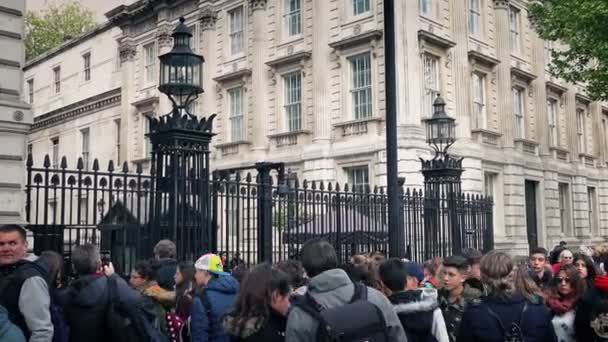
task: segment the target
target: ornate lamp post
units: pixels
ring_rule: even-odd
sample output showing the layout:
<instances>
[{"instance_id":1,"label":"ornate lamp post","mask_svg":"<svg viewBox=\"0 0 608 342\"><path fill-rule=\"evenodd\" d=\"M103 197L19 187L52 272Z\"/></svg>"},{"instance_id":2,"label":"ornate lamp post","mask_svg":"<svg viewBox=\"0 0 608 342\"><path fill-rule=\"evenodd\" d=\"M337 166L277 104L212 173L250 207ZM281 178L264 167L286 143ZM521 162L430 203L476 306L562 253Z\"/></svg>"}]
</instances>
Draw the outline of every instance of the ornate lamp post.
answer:
<instances>
[{"instance_id":1,"label":"ornate lamp post","mask_svg":"<svg viewBox=\"0 0 608 342\"><path fill-rule=\"evenodd\" d=\"M425 230L425 257L442 256L454 254L460 252L464 242L458 214L457 205L460 199L461 190L462 158L455 158L448 154L448 149L456 142L455 131L455 119L449 116L445 110L446 103L439 94L433 105L433 113L431 118L425 119L427 142L433 149L435 154L432 160L421 160L422 166L422 172L425 178L425 218L424 222ZM445 244L451 242L451 247Z\"/></svg>"},{"instance_id":2,"label":"ornate lamp post","mask_svg":"<svg viewBox=\"0 0 608 342\"><path fill-rule=\"evenodd\" d=\"M174 41L174 45L171 51L160 56L160 74L159 91L167 95L173 104L173 110L185 110L189 115L188 109L189 105L197 98L198 94L203 93L202 74L202 64L205 62L203 56L195 54L190 47L190 41L192 37L190 30L185 24L185 20L182 16L179 23L172 34Z\"/></svg>"},{"instance_id":3,"label":"ornate lamp post","mask_svg":"<svg viewBox=\"0 0 608 342\"><path fill-rule=\"evenodd\" d=\"M215 249L214 243L216 232L211 223L211 204L209 192L209 144L213 136L212 129L213 115L208 118L199 118L189 111L189 106L203 90L202 71L203 57L194 53L189 45L192 35L185 22L181 17L172 35L174 44L171 51L160 56L160 70L159 91L167 95L173 104L172 112L158 118L150 118L150 131L149 135L152 145L151 174L153 181L150 193L150 222L149 231L152 245L161 239L172 239L177 245L178 259L193 260L204 251L211 251Z\"/></svg>"}]
</instances>

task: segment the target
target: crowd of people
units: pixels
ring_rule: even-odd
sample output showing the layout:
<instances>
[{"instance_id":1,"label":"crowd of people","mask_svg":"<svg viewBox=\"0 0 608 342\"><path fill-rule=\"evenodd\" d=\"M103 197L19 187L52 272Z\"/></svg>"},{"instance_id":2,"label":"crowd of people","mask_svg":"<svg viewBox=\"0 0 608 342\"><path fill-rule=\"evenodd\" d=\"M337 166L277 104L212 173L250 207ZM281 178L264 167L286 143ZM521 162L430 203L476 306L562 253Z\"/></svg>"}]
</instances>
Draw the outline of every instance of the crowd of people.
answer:
<instances>
[{"instance_id":1,"label":"crowd of people","mask_svg":"<svg viewBox=\"0 0 608 342\"><path fill-rule=\"evenodd\" d=\"M118 341L141 342L316 341L402 341L425 342L484 341L569 342L608 341L608 265L608 252L584 248L575 252L562 243L550 252L543 248L532 248L528 257L513 258L504 252L492 251L484 255L477 250L467 249L458 255L434 258L421 265L404 259L386 257L382 252L354 255L347 264L339 264L334 246L322 239L313 239L303 244L297 260L286 260L273 265L264 263L250 267L237 255L229 262L226 254L205 254L193 262L176 260L176 245L168 240L162 240L154 247L152 260L135 263L127 280L117 275L110 261L103 258L95 245L85 244L75 247L70 258L76 279L64 284L63 256L51 251L35 256L28 254L26 231L19 225L0 225L0 342L85 342Z\"/></svg>"}]
</instances>

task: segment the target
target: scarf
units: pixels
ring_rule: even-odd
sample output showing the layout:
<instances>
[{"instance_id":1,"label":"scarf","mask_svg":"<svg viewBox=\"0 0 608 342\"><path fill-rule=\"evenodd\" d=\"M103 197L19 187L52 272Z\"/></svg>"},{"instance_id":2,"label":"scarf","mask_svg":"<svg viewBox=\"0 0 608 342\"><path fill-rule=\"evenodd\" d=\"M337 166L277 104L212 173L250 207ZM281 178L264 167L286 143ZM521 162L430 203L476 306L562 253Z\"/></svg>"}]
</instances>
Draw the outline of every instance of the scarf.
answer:
<instances>
[{"instance_id":1,"label":"scarf","mask_svg":"<svg viewBox=\"0 0 608 342\"><path fill-rule=\"evenodd\" d=\"M574 306L576 302L576 297L572 296L565 297L553 296L547 299L547 304L550 309L556 314L561 315L571 310Z\"/></svg>"},{"instance_id":2,"label":"scarf","mask_svg":"<svg viewBox=\"0 0 608 342\"><path fill-rule=\"evenodd\" d=\"M601 291L604 292L608 292L608 275L601 275L595 277L595 287Z\"/></svg>"}]
</instances>

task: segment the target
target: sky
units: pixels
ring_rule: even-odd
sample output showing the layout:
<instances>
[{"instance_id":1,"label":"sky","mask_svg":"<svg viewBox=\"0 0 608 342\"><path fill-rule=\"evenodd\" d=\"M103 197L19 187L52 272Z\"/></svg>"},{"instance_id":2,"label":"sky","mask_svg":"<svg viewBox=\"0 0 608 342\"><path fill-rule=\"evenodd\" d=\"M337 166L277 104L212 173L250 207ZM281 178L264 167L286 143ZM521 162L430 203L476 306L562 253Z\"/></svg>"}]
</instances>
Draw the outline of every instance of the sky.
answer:
<instances>
[{"instance_id":1,"label":"sky","mask_svg":"<svg viewBox=\"0 0 608 342\"><path fill-rule=\"evenodd\" d=\"M136 0L80 0L76 2L78 2L85 7L91 10L95 13L96 17L96 21L99 23L106 21L105 15L104 14L108 11L122 4L126 4L134 2ZM27 10L38 11L42 10L46 7L55 4L60 4L73 1L75 0L26 0L26 4Z\"/></svg>"}]
</instances>

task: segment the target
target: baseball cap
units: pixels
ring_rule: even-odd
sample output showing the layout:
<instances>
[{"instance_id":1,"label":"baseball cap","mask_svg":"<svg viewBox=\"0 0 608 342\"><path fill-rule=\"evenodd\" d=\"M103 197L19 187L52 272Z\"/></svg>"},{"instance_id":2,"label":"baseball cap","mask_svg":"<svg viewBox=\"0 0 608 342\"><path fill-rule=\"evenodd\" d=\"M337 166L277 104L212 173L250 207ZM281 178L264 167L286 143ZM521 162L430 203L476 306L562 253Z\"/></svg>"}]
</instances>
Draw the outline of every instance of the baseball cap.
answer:
<instances>
[{"instance_id":1,"label":"baseball cap","mask_svg":"<svg viewBox=\"0 0 608 342\"><path fill-rule=\"evenodd\" d=\"M196 261L194 266L198 270L205 270L217 275L223 276L224 275L229 275L229 273L223 271L223 266L222 262L221 257L215 254L209 253L203 255Z\"/></svg>"},{"instance_id":2,"label":"baseball cap","mask_svg":"<svg viewBox=\"0 0 608 342\"><path fill-rule=\"evenodd\" d=\"M421 266L413 262L408 262L404 263L404 266L408 275L411 276L415 277L420 282L424 279L424 275L423 270Z\"/></svg>"}]
</instances>

